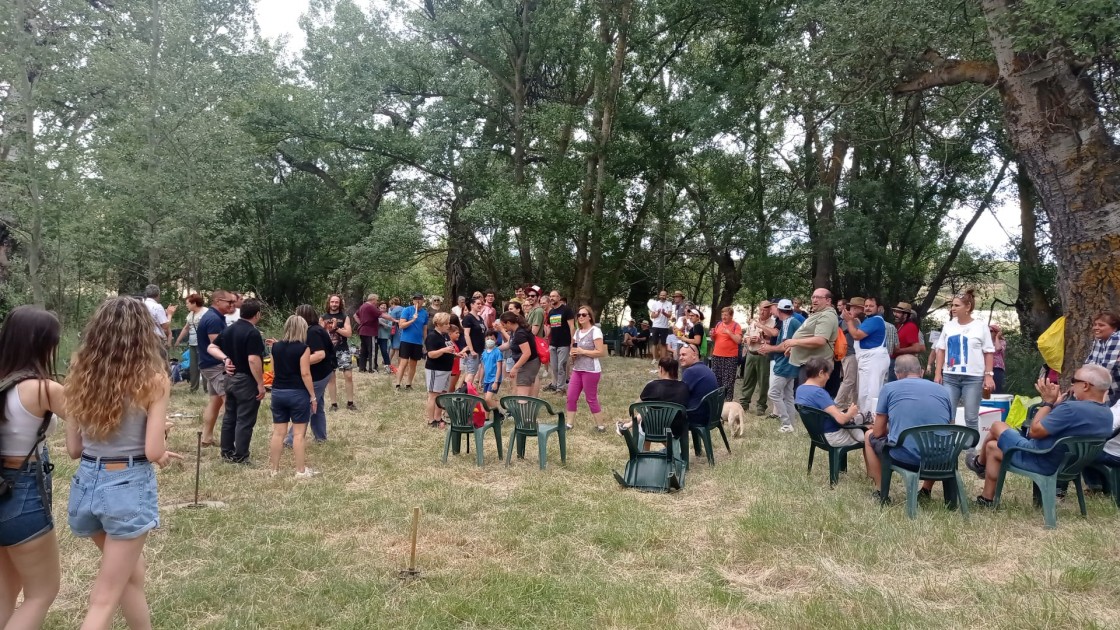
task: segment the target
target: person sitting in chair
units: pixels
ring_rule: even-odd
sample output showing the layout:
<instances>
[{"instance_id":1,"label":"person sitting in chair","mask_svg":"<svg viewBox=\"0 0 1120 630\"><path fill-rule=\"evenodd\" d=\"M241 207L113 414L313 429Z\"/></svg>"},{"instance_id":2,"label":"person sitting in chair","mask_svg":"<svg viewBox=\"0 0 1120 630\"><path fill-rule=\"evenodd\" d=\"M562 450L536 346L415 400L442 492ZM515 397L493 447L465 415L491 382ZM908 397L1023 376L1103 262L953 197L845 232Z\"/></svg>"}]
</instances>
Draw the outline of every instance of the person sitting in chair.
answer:
<instances>
[{"instance_id":1,"label":"person sitting in chair","mask_svg":"<svg viewBox=\"0 0 1120 630\"><path fill-rule=\"evenodd\" d=\"M924 379L922 366L915 355L901 355L896 359L894 371L897 379L883 386L879 393L874 423L865 442L864 452L868 475L876 486L875 496L878 497L881 480L881 460L884 448L888 443L892 448L890 454L892 461L916 470L920 463L918 451L912 443L897 445L899 433L910 427L933 424L953 424L954 410L945 387ZM933 482L925 481L919 493L919 497L929 497Z\"/></svg>"},{"instance_id":2,"label":"person sitting in chair","mask_svg":"<svg viewBox=\"0 0 1120 630\"><path fill-rule=\"evenodd\" d=\"M825 412L831 417L824 422L825 438L829 445L838 447L855 445L864 442L864 432L860 429L849 429L844 427L851 425L859 416L858 405L852 404L843 412L824 388L827 383L833 369L833 361L820 357L813 357L807 361L804 367L806 380L796 391L795 400L797 404L815 408Z\"/></svg>"},{"instance_id":3,"label":"person sitting in chair","mask_svg":"<svg viewBox=\"0 0 1120 630\"><path fill-rule=\"evenodd\" d=\"M678 379L679 361L670 357L665 357L658 362L658 378L652 380L646 384L639 396L639 400L643 402L666 402L679 404L687 408L690 396L688 385ZM671 430L674 436L678 438L683 436L687 427L687 418L683 416L678 416L671 425ZM616 431L620 436L632 426L631 422L616 422ZM649 444L644 447L648 450ZM640 417L637 419L640 425Z\"/></svg>"},{"instance_id":4,"label":"person sitting in chair","mask_svg":"<svg viewBox=\"0 0 1120 630\"><path fill-rule=\"evenodd\" d=\"M621 329L622 341L622 356L634 356L634 340L637 336L637 328L633 319L631 319L626 326Z\"/></svg>"},{"instance_id":5,"label":"person sitting in chair","mask_svg":"<svg viewBox=\"0 0 1120 630\"><path fill-rule=\"evenodd\" d=\"M679 364L683 369L681 377L682 382L688 386L689 394L689 400L686 406L688 410L688 422L690 426L703 427L709 424L708 410L700 404L705 396L718 388L718 383L714 373L709 367L700 361L697 347L693 345L686 345L681 348Z\"/></svg>"},{"instance_id":6,"label":"person sitting in chair","mask_svg":"<svg viewBox=\"0 0 1120 630\"><path fill-rule=\"evenodd\" d=\"M1059 438L1074 436L1108 439L1112 432L1112 414L1104 403L1111 384L1111 374L1100 365L1086 364L1076 371L1067 394L1061 396L1059 385L1040 378L1035 385L1043 401L1035 416L1025 437L1002 422L995 422L990 429L983 451L979 455L966 457L966 466L984 480L983 493L975 499L980 507L993 507L995 490L1004 453L1013 446L1040 449L1051 448ZM1020 452L1012 453L1012 463L1017 467L1043 475L1055 473L1065 457L1065 452L1053 451L1043 455Z\"/></svg>"},{"instance_id":7,"label":"person sitting in chair","mask_svg":"<svg viewBox=\"0 0 1120 630\"><path fill-rule=\"evenodd\" d=\"M652 332L649 321L643 320L634 338L633 343L640 357L645 357L647 352L649 339L650 339Z\"/></svg>"}]
</instances>

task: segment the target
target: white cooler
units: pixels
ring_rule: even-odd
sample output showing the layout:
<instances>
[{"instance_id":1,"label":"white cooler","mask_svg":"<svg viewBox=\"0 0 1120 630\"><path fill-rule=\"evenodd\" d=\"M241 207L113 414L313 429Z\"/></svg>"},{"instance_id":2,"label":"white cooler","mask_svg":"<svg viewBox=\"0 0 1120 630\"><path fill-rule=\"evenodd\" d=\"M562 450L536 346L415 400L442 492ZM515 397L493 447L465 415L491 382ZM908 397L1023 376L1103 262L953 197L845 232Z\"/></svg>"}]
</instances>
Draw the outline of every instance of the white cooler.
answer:
<instances>
[{"instance_id":1,"label":"white cooler","mask_svg":"<svg viewBox=\"0 0 1120 630\"><path fill-rule=\"evenodd\" d=\"M1001 420L1002 414L1000 409L981 406L979 411L978 430L980 433L980 440L977 449L982 449L986 440L989 431L994 422ZM961 426L966 426L963 406L956 409L955 424Z\"/></svg>"}]
</instances>

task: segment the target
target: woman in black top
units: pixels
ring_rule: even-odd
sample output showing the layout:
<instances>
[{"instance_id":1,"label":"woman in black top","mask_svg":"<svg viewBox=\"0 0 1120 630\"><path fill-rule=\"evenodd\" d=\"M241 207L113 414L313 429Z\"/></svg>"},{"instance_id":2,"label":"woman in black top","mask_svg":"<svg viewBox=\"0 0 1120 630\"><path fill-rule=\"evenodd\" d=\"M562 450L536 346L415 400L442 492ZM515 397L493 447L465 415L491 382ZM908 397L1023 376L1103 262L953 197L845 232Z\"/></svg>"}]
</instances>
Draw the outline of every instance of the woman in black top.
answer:
<instances>
[{"instance_id":1,"label":"woman in black top","mask_svg":"<svg viewBox=\"0 0 1120 630\"><path fill-rule=\"evenodd\" d=\"M700 311L694 307L688 310L688 317L690 324L684 342L695 347L699 356L700 345L702 345L704 336L704 327L701 321L702 316Z\"/></svg>"},{"instance_id":2,"label":"woman in black top","mask_svg":"<svg viewBox=\"0 0 1120 630\"><path fill-rule=\"evenodd\" d=\"M305 433L309 425L316 444L327 440L326 424L325 391L335 370L336 359L329 333L320 324L319 315L313 306L305 304L296 308L295 314L303 318L308 324L306 343L310 351L311 376L315 392L316 408L311 414L309 423L301 427ZM283 446L291 448L293 444L292 431L290 427Z\"/></svg>"},{"instance_id":3,"label":"woman in black top","mask_svg":"<svg viewBox=\"0 0 1120 630\"><path fill-rule=\"evenodd\" d=\"M639 399L645 402L666 402L680 404L687 409L690 396L688 385L678 379L679 361L668 356L659 361L658 378L647 383L640 394ZM674 435L679 438L684 436L687 426L687 416L679 413L677 418L671 423L671 429ZM630 428L631 423L616 423L616 431L621 436L623 431ZM648 442L644 449L649 450Z\"/></svg>"},{"instance_id":4,"label":"woman in black top","mask_svg":"<svg viewBox=\"0 0 1120 630\"><path fill-rule=\"evenodd\" d=\"M509 378L513 379L516 385L515 394L522 396L531 395L541 365L534 338L528 329L528 325L524 317L508 310L500 316L500 322L506 333L510 335L510 347L514 361L514 365L509 373Z\"/></svg>"},{"instance_id":5,"label":"woman in black top","mask_svg":"<svg viewBox=\"0 0 1120 630\"><path fill-rule=\"evenodd\" d=\"M318 473L305 466L305 451L304 447L305 427L317 406L310 364L310 352L306 343L308 326L306 320L298 315L293 315L285 322L282 339L272 345L274 376L271 403L273 418L273 429L270 445L270 469L273 476L279 474L279 463L283 441L290 424L303 426L293 426L293 445L296 473L296 478L308 478Z\"/></svg>"}]
</instances>

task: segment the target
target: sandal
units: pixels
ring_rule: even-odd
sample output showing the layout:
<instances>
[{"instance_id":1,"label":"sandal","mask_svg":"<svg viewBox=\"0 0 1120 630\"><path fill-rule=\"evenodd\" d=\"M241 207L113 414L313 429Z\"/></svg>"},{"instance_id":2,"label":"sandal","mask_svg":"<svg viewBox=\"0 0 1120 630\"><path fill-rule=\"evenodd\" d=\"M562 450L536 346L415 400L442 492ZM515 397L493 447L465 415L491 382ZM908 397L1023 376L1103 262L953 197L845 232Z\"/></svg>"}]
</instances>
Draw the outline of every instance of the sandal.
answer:
<instances>
[{"instance_id":1,"label":"sandal","mask_svg":"<svg viewBox=\"0 0 1120 630\"><path fill-rule=\"evenodd\" d=\"M606 427L603 425L597 425L596 427L596 431L602 433L606 432Z\"/></svg>"},{"instance_id":2,"label":"sandal","mask_svg":"<svg viewBox=\"0 0 1120 630\"><path fill-rule=\"evenodd\" d=\"M201 440L201 446L207 448L216 446L213 440L207 441L203 440L202 442Z\"/></svg>"},{"instance_id":3,"label":"sandal","mask_svg":"<svg viewBox=\"0 0 1120 630\"><path fill-rule=\"evenodd\" d=\"M573 425L571 424L566 423L565 426L566 430L571 430L573 429Z\"/></svg>"}]
</instances>

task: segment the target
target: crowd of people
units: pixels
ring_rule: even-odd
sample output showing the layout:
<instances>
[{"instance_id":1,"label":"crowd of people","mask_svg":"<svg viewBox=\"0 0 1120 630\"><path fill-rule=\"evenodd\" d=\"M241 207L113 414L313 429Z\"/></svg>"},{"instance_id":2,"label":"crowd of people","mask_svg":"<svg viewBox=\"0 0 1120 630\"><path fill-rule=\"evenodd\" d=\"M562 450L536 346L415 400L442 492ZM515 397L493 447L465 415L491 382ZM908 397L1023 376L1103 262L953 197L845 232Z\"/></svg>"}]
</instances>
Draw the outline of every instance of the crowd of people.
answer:
<instances>
[{"instance_id":1,"label":"crowd of people","mask_svg":"<svg viewBox=\"0 0 1120 630\"><path fill-rule=\"evenodd\" d=\"M188 295L184 328L175 336L170 324L176 308L160 306L158 287L148 286L142 299L114 296L101 304L83 332L64 386L53 378L61 327L53 314L28 305L11 311L0 330L0 390L6 397L0 436L3 482L0 486L0 628L38 628L60 587L58 545L50 503L53 467L44 441L55 429L54 415L66 416L66 454L80 462L71 484L67 518L74 534L92 539L103 555L83 628L108 628L118 606L131 628L151 625L144 590L143 541L159 520L154 469L181 457L166 449L166 416L170 392L168 357L173 344L187 342L191 366L190 389L203 389L208 397L202 415L202 445L219 448L222 461L248 466L255 423L268 389L273 426L269 442L268 472L279 475L285 446L293 450L294 477L305 480L318 474L306 464L306 430L317 443L328 439L327 412L340 412L337 381L341 372L347 411L356 412L353 371L385 374L397 394L412 390L419 362L424 360L425 424L436 429L446 425L436 397L450 391L476 392L496 411L500 395L539 396L543 391L564 396L569 429L576 423L581 397L596 431L606 430L599 390L608 346L591 305L570 306L561 292L527 284L502 306L493 290L460 297L445 311L441 299L413 293L410 306L372 294L351 312L340 295L329 295L321 312L305 303L284 319L279 339L266 339L260 330L261 301L224 290ZM969 290L952 297L949 321L931 338L929 358L911 306L903 301L887 312L873 296L834 301L829 289L816 288L806 311L796 299L763 300L744 324L729 306L710 330L705 330L702 311L680 292L661 291L649 304L649 319L621 329L622 347L651 354L656 377L641 390L639 400L675 402L688 410L671 428L678 435L711 422L703 398L722 387L725 403L776 417L780 433L792 433L799 418L797 404L825 412L825 437L834 447L862 444L868 475L878 488L879 462L889 444L894 462L917 467L921 452L897 438L908 426L953 423L959 404L966 424L975 429L984 392L1001 392L1004 348L1001 331L974 318L975 297ZM1108 438L1120 424L1120 316L1102 312L1094 318L1092 349L1064 395L1045 377L1036 384L1043 406L1025 435L997 421L965 464L985 481L979 505L992 505L996 475L1005 452L1016 445L1043 448L1068 435ZM1015 453L1016 465L1045 474L1060 466L1060 455L1034 456ZM1099 463L1120 467L1120 438L1111 438Z\"/></svg>"}]
</instances>

